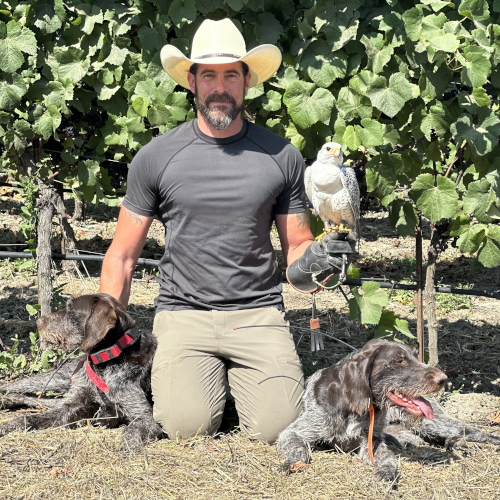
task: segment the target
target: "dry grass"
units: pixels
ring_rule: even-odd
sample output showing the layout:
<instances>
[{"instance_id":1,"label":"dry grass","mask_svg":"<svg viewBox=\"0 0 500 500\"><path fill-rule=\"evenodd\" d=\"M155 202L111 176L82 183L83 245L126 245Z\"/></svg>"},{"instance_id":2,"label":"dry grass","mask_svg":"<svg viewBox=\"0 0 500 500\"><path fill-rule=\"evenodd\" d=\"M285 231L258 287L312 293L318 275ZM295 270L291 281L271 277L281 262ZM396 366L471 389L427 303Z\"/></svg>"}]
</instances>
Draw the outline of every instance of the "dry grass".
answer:
<instances>
[{"instance_id":1,"label":"dry grass","mask_svg":"<svg viewBox=\"0 0 500 500\"><path fill-rule=\"evenodd\" d=\"M372 467L362 462L354 455L331 452L316 452L311 467L305 472L286 477L281 471L281 459L273 446L251 441L240 433L194 438L179 442L164 440L149 445L142 454L127 456L117 452L120 431L83 426L75 430L51 430L27 434L17 433L6 436L0 442L0 496L5 499L98 499L102 498L125 499L157 499L161 498L218 500L262 498L277 499L350 499L383 498L406 499L458 499L491 500L500 498L500 454L490 447L471 446L465 451L451 452L430 447L402 451L400 461L401 478L398 490L393 490L389 484L377 481Z\"/></svg>"}]
</instances>

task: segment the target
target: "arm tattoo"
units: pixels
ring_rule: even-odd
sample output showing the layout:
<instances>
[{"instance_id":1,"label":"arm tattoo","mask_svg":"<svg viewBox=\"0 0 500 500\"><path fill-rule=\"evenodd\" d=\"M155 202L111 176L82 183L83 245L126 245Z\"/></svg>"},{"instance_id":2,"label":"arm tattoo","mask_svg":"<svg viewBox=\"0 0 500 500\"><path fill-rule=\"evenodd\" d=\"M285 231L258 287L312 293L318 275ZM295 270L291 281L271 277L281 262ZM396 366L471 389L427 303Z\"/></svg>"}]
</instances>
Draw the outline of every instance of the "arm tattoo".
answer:
<instances>
[{"instance_id":1,"label":"arm tattoo","mask_svg":"<svg viewBox=\"0 0 500 500\"><path fill-rule=\"evenodd\" d=\"M143 222L139 216L139 215L127 209L126 208L126 212L128 216L131 221L133 220L141 225L143 224Z\"/></svg>"},{"instance_id":2,"label":"arm tattoo","mask_svg":"<svg viewBox=\"0 0 500 500\"><path fill-rule=\"evenodd\" d=\"M305 226L305 227L309 228L310 226L309 221L309 217L307 213L299 213L297 214L298 220L298 227L301 228Z\"/></svg>"}]
</instances>

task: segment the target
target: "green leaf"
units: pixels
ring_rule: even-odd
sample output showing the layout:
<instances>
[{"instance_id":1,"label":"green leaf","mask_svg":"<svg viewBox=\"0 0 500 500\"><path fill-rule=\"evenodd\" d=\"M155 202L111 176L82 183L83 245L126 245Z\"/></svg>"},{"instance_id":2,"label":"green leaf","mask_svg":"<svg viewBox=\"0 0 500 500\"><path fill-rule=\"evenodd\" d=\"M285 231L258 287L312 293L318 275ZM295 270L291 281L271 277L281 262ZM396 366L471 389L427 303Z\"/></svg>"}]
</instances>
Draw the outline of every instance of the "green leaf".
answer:
<instances>
[{"instance_id":1,"label":"green leaf","mask_svg":"<svg viewBox=\"0 0 500 500\"><path fill-rule=\"evenodd\" d=\"M415 235L415 229L418 224L418 220L417 213L412 204L410 203L399 200L395 200L390 206L389 213L389 219L391 223L396 229L399 235L404 237Z\"/></svg>"},{"instance_id":2,"label":"green leaf","mask_svg":"<svg viewBox=\"0 0 500 500\"><path fill-rule=\"evenodd\" d=\"M45 139L48 139L56 130L59 126L61 122L61 115L58 109L54 106L49 105L43 115L38 118L35 122L33 128L35 132L40 135Z\"/></svg>"},{"instance_id":3,"label":"green leaf","mask_svg":"<svg viewBox=\"0 0 500 500\"><path fill-rule=\"evenodd\" d=\"M152 126L161 125L168 125L171 129L177 124L177 120L173 119L172 115L168 109L163 105L153 106L147 113L147 117ZM143 99L139 97L138 99Z\"/></svg>"},{"instance_id":4,"label":"green leaf","mask_svg":"<svg viewBox=\"0 0 500 500\"><path fill-rule=\"evenodd\" d=\"M95 186L97 181L97 175L99 174L100 170L99 162L94 160L87 160L81 161L78 165L78 178L81 184L85 186Z\"/></svg>"},{"instance_id":5,"label":"green leaf","mask_svg":"<svg viewBox=\"0 0 500 500\"><path fill-rule=\"evenodd\" d=\"M278 111L281 107L281 95L278 91L271 90L267 92L266 97L263 101L262 108L270 112L274 111Z\"/></svg>"},{"instance_id":6,"label":"green leaf","mask_svg":"<svg viewBox=\"0 0 500 500\"><path fill-rule=\"evenodd\" d=\"M459 47L460 43L456 36L450 33L445 34L434 38L430 40L430 46L435 50L446 52L454 53Z\"/></svg>"},{"instance_id":7,"label":"green leaf","mask_svg":"<svg viewBox=\"0 0 500 500\"><path fill-rule=\"evenodd\" d=\"M444 135L448 131L449 123L448 118L446 115L446 111L443 105L440 101L432 101L429 105L427 110L423 110L424 115L421 122L420 129L424 134L427 140L430 141L432 132L433 131L440 137Z\"/></svg>"},{"instance_id":8,"label":"green leaf","mask_svg":"<svg viewBox=\"0 0 500 500\"><path fill-rule=\"evenodd\" d=\"M287 89L283 97L283 100L294 122L300 127L306 129L319 121L328 124L330 120L331 111L334 103L334 97L328 90L321 88L316 88L316 84L300 81L294 81Z\"/></svg>"},{"instance_id":9,"label":"green leaf","mask_svg":"<svg viewBox=\"0 0 500 500\"><path fill-rule=\"evenodd\" d=\"M483 224L476 224L472 226L465 225L461 231L460 237L457 242L460 252L465 253L471 254L477 251L480 245L483 241L485 237L486 231L487 226Z\"/></svg>"},{"instance_id":10,"label":"green leaf","mask_svg":"<svg viewBox=\"0 0 500 500\"><path fill-rule=\"evenodd\" d=\"M491 268L500 266L500 226L490 226L486 233L484 243L478 253L478 261L486 267Z\"/></svg>"},{"instance_id":11,"label":"green leaf","mask_svg":"<svg viewBox=\"0 0 500 500\"><path fill-rule=\"evenodd\" d=\"M359 292L357 287L352 290L353 298L349 300L349 305L352 319L355 319L358 315L359 311L361 315L361 324L372 324L377 325L379 322L382 314L382 310L388 303L388 299L386 293L380 290L380 284L373 282L365 282L362 286L363 296Z\"/></svg>"},{"instance_id":12,"label":"green leaf","mask_svg":"<svg viewBox=\"0 0 500 500\"><path fill-rule=\"evenodd\" d=\"M396 155L382 154L371 159L366 165L366 179L368 192L373 193L380 201L383 206L388 206L395 196L394 192L397 182L397 176L402 166L398 164ZM400 156L398 161L402 164Z\"/></svg>"},{"instance_id":13,"label":"green leaf","mask_svg":"<svg viewBox=\"0 0 500 500\"><path fill-rule=\"evenodd\" d=\"M370 118L372 115L372 108L370 100L365 96L359 86L359 81L357 77L355 77L350 80L350 87L344 87L339 91L337 108L341 116L347 121L351 121L358 117L362 119L365 118Z\"/></svg>"},{"instance_id":14,"label":"green leaf","mask_svg":"<svg viewBox=\"0 0 500 500\"><path fill-rule=\"evenodd\" d=\"M144 50L149 52L160 51L167 42L166 34L165 34L164 30L157 26L157 27L152 28L143 24L139 29L138 33L142 48Z\"/></svg>"},{"instance_id":15,"label":"green leaf","mask_svg":"<svg viewBox=\"0 0 500 500\"><path fill-rule=\"evenodd\" d=\"M49 63L56 72L60 79L69 79L71 82L76 83L80 81L87 73L90 67L90 59L86 56L85 52L74 47L71 47L63 49L58 48L55 54L55 61L49 61Z\"/></svg>"},{"instance_id":16,"label":"green leaf","mask_svg":"<svg viewBox=\"0 0 500 500\"><path fill-rule=\"evenodd\" d=\"M415 180L409 193L410 198L414 200L419 210L421 210L425 217L429 218L432 223L436 223L443 219L452 218L455 214L458 207L458 197L455 184L452 180L443 176L438 176L435 183L433 174L421 174Z\"/></svg>"},{"instance_id":17,"label":"green leaf","mask_svg":"<svg viewBox=\"0 0 500 500\"><path fill-rule=\"evenodd\" d=\"M373 81L368 89L367 94L374 106L391 118L393 118L401 109L407 101L413 97L413 88L402 73L395 73L390 77L388 86L385 77L381 76L377 78Z\"/></svg>"},{"instance_id":18,"label":"green leaf","mask_svg":"<svg viewBox=\"0 0 500 500\"><path fill-rule=\"evenodd\" d=\"M258 22L255 27L255 34L257 41L261 44L270 44L275 45L279 38L284 35L283 27L280 22L276 19L274 15L269 12L263 12L257 16Z\"/></svg>"},{"instance_id":19,"label":"green leaf","mask_svg":"<svg viewBox=\"0 0 500 500\"><path fill-rule=\"evenodd\" d=\"M486 83L491 71L491 64L487 55L482 47L470 46L464 50L465 59L462 60L463 68L461 74L462 84L473 87L481 87Z\"/></svg>"},{"instance_id":20,"label":"green leaf","mask_svg":"<svg viewBox=\"0 0 500 500\"><path fill-rule=\"evenodd\" d=\"M390 60L394 50L393 46L385 45L385 41L384 37L381 33L375 34L371 33L369 36L365 35L362 36L361 41L365 46L368 59L367 69L376 74L381 73L384 69L386 65Z\"/></svg>"},{"instance_id":21,"label":"green leaf","mask_svg":"<svg viewBox=\"0 0 500 500\"><path fill-rule=\"evenodd\" d=\"M55 9L55 4L54 0L32 0L30 3L34 13L35 25L41 30L43 34L49 34L53 33L62 27L62 22Z\"/></svg>"},{"instance_id":22,"label":"green leaf","mask_svg":"<svg viewBox=\"0 0 500 500\"><path fill-rule=\"evenodd\" d=\"M13 73L19 69L25 61L23 52L32 55L36 55L37 49L36 39L34 33L30 30L24 27L19 23L15 21L10 21L7 25L7 29L6 38L0 40L0 67L4 72Z\"/></svg>"},{"instance_id":23,"label":"green leaf","mask_svg":"<svg viewBox=\"0 0 500 500\"><path fill-rule=\"evenodd\" d=\"M405 11L403 15L403 19L406 32L410 40L415 42L419 40L422 26L423 15L422 8L414 7L409 10Z\"/></svg>"},{"instance_id":24,"label":"green leaf","mask_svg":"<svg viewBox=\"0 0 500 500\"><path fill-rule=\"evenodd\" d=\"M174 0L172 4L169 9L168 14L173 22L178 28L182 28L186 23L196 21L196 5L195 0Z\"/></svg>"},{"instance_id":25,"label":"green leaf","mask_svg":"<svg viewBox=\"0 0 500 500\"><path fill-rule=\"evenodd\" d=\"M361 139L362 144L366 147L371 146L379 146L383 144L383 125L377 121L366 118L361 121L361 127L357 126L356 125L356 129Z\"/></svg>"},{"instance_id":26,"label":"green leaf","mask_svg":"<svg viewBox=\"0 0 500 500\"><path fill-rule=\"evenodd\" d=\"M26 93L28 89L22 77L18 74L0 80L0 109L7 111L12 111L18 104Z\"/></svg>"},{"instance_id":27,"label":"green leaf","mask_svg":"<svg viewBox=\"0 0 500 500\"><path fill-rule=\"evenodd\" d=\"M355 127L351 125L349 125L344 132L342 140L347 146L351 151L356 151L360 147L361 143L361 139Z\"/></svg>"},{"instance_id":28,"label":"green leaf","mask_svg":"<svg viewBox=\"0 0 500 500\"><path fill-rule=\"evenodd\" d=\"M459 5L458 10L459 14L484 25L488 24L489 19L490 15L488 6L488 2L485 0L465 0Z\"/></svg>"},{"instance_id":29,"label":"green leaf","mask_svg":"<svg viewBox=\"0 0 500 500\"><path fill-rule=\"evenodd\" d=\"M149 99L145 98L139 96L134 99L132 103L132 106L135 111L138 115L143 117L147 116L148 112L149 104Z\"/></svg>"},{"instance_id":30,"label":"green leaf","mask_svg":"<svg viewBox=\"0 0 500 500\"><path fill-rule=\"evenodd\" d=\"M320 87L328 88L336 79L345 77L347 68L347 56L344 51L340 50L336 52L332 53L327 43L322 40L316 40L310 44L304 52L300 61L300 68L307 73L313 82Z\"/></svg>"},{"instance_id":31,"label":"green leaf","mask_svg":"<svg viewBox=\"0 0 500 500\"><path fill-rule=\"evenodd\" d=\"M109 55L104 62L116 66L122 66L125 62L126 58L129 53L129 50L124 48L120 48L115 45L112 45L111 50Z\"/></svg>"},{"instance_id":32,"label":"green leaf","mask_svg":"<svg viewBox=\"0 0 500 500\"><path fill-rule=\"evenodd\" d=\"M482 156L491 152L493 148L498 144L498 137L500 133L500 120L494 111L487 109L483 112L479 110L477 124L474 124L473 117L469 114L464 114L458 118L456 122L449 127L454 136L455 144L461 139L466 140L470 146L472 151L475 156Z\"/></svg>"},{"instance_id":33,"label":"green leaf","mask_svg":"<svg viewBox=\"0 0 500 500\"><path fill-rule=\"evenodd\" d=\"M467 214L473 214L477 218L479 222L486 223L492 222L496 219L500 218L500 214L495 205L496 195L492 188L490 182L484 178L474 182L472 182L468 185L468 189L464 197L463 211Z\"/></svg>"}]
</instances>

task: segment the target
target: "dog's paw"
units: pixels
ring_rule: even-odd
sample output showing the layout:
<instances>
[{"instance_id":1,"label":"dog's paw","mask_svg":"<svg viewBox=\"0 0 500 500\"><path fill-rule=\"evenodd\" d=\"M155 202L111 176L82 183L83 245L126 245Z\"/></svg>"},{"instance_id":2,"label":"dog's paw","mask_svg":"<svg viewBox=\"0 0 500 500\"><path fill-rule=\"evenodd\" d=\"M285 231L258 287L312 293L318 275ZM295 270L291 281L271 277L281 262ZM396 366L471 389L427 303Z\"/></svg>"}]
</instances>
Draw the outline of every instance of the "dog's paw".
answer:
<instances>
[{"instance_id":1,"label":"dog's paw","mask_svg":"<svg viewBox=\"0 0 500 500\"><path fill-rule=\"evenodd\" d=\"M288 471L291 473L303 472L307 470L309 468L309 464L308 464L301 461L293 463L287 466Z\"/></svg>"},{"instance_id":2,"label":"dog's paw","mask_svg":"<svg viewBox=\"0 0 500 500\"><path fill-rule=\"evenodd\" d=\"M380 481L385 481L393 484L394 488L397 484L398 476L398 470L393 467L386 467L382 466L377 468L376 473L377 479Z\"/></svg>"}]
</instances>

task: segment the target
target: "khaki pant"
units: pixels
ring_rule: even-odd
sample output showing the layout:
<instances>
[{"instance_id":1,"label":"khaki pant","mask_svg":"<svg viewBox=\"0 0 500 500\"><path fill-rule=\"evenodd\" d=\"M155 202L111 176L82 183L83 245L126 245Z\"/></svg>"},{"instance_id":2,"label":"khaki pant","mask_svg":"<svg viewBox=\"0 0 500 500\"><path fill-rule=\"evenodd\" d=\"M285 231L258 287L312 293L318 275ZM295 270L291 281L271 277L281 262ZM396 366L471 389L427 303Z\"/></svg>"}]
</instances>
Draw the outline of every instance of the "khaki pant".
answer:
<instances>
[{"instance_id":1,"label":"khaki pant","mask_svg":"<svg viewBox=\"0 0 500 500\"><path fill-rule=\"evenodd\" d=\"M185 438L198 434L215 433L220 426L226 397L225 388L226 366L231 393L234 397L241 427L244 431L256 439L274 442L281 431L297 418L301 411L301 399L304 383L302 368L288 327L265 327L234 330L235 327L255 325L287 325L283 313L274 308L235 311L161 311L156 315L153 331L158 341L158 347L154 359L152 373L152 389L154 401L154 418L171 438L181 437Z\"/></svg>"}]
</instances>

